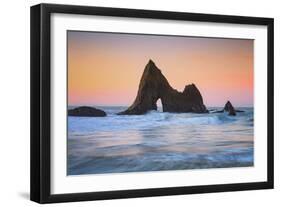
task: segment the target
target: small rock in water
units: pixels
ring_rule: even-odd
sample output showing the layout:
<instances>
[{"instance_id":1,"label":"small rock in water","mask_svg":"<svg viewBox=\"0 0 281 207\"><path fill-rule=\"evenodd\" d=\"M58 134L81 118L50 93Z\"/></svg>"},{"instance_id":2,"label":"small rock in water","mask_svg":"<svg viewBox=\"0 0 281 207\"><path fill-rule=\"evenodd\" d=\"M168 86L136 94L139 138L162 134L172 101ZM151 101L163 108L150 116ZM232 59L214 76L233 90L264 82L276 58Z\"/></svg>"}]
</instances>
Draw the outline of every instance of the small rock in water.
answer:
<instances>
[{"instance_id":1,"label":"small rock in water","mask_svg":"<svg viewBox=\"0 0 281 207\"><path fill-rule=\"evenodd\" d=\"M224 111L228 112L228 115L233 116L237 115L236 114L236 112L230 101L227 101L226 105L225 103Z\"/></svg>"},{"instance_id":2,"label":"small rock in water","mask_svg":"<svg viewBox=\"0 0 281 207\"><path fill-rule=\"evenodd\" d=\"M245 112L241 110L236 110L233 106L230 101L226 101L228 102L226 103L223 110L214 110L210 112L213 113L219 113L228 112L228 115L233 116L235 116L237 112Z\"/></svg>"},{"instance_id":3,"label":"small rock in water","mask_svg":"<svg viewBox=\"0 0 281 207\"><path fill-rule=\"evenodd\" d=\"M83 106L79 107L73 109L69 109L68 111L68 115L71 116L88 117L102 117L106 116L106 114L103 110L97 109L93 107Z\"/></svg>"}]
</instances>

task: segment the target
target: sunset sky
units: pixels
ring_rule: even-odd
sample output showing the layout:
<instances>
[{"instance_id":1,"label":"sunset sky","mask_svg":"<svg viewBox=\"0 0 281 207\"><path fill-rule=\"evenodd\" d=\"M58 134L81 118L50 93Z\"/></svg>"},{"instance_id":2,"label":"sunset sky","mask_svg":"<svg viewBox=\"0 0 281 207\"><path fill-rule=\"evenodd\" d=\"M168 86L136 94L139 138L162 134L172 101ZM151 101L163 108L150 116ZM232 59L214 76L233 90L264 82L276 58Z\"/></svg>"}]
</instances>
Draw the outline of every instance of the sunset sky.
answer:
<instances>
[{"instance_id":1,"label":"sunset sky","mask_svg":"<svg viewBox=\"0 0 281 207\"><path fill-rule=\"evenodd\" d=\"M124 34L68 31L68 99L69 105L90 105L127 106L133 103L136 96L139 82L145 66L151 58L167 79L172 87L182 92L186 84L194 83L200 91L206 106L222 106L229 100L236 106L253 106L253 40L229 39L168 36Z\"/></svg>"}]
</instances>

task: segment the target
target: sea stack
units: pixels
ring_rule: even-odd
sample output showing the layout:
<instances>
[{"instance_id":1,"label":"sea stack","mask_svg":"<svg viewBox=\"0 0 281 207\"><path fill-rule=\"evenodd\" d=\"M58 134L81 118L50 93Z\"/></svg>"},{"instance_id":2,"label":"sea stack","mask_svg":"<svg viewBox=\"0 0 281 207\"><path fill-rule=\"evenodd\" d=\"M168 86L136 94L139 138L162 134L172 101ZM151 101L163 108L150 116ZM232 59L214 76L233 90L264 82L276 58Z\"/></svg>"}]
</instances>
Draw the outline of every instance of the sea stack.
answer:
<instances>
[{"instance_id":1,"label":"sea stack","mask_svg":"<svg viewBox=\"0 0 281 207\"><path fill-rule=\"evenodd\" d=\"M236 114L236 111L230 101L226 101L228 102L226 103L224 109L223 110L229 113L228 114L228 115L233 116L237 115Z\"/></svg>"},{"instance_id":2,"label":"sea stack","mask_svg":"<svg viewBox=\"0 0 281 207\"><path fill-rule=\"evenodd\" d=\"M208 112L203 102L203 99L199 91L195 85L191 84L186 86L183 92L179 92L171 87L164 75L160 72L162 71L155 65L155 63L150 59L145 68L140 81L137 95L132 105L126 110L117 114L122 115L139 115L144 114L150 110L157 110L157 106L156 103L159 98L162 102L163 112L176 112L180 113L183 112L206 113Z\"/></svg>"},{"instance_id":3,"label":"sea stack","mask_svg":"<svg viewBox=\"0 0 281 207\"><path fill-rule=\"evenodd\" d=\"M106 116L106 114L103 110L97 109L93 107L83 106L79 107L73 109L69 109L68 111L68 115L70 116L87 117L102 117Z\"/></svg>"}]
</instances>

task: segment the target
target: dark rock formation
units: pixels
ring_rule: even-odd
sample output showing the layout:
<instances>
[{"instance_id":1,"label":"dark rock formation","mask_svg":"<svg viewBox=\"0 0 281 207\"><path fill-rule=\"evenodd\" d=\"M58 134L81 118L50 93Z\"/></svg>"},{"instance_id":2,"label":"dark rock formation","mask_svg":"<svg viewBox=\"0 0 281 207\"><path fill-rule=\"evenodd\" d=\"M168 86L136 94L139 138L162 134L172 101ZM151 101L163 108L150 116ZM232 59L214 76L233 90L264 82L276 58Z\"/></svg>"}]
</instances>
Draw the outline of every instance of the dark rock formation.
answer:
<instances>
[{"instance_id":1,"label":"dark rock formation","mask_svg":"<svg viewBox=\"0 0 281 207\"><path fill-rule=\"evenodd\" d=\"M240 110L235 109L236 113L239 112L244 112L246 111Z\"/></svg>"},{"instance_id":2,"label":"dark rock formation","mask_svg":"<svg viewBox=\"0 0 281 207\"><path fill-rule=\"evenodd\" d=\"M226 103L224 109L223 110L229 113L228 114L228 115L233 116L237 115L236 114L236 112L230 101L226 101L228 102Z\"/></svg>"},{"instance_id":3,"label":"dark rock formation","mask_svg":"<svg viewBox=\"0 0 281 207\"><path fill-rule=\"evenodd\" d=\"M223 110L212 110L211 113L219 113L228 112L228 115L235 116L237 112L245 112L242 110L238 110L234 108L230 101L226 101L228 102L226 103Z\"/></svg>"},{"instance_id":4,"label":"dark rock formation","mask_svg":"<svg viewBox=\"0 0 281 207\"><path fill-rule=\"evenodd\" d=\"M185 86L184 92L179 92L171 87L167 80L161 72L157 67L151 59L149 61L145 68L139 84L138 92L134 102L128 109L118 114L123 115L138 115L143 114L150 110L157 110L157 106L156 103L158 99L161 99L163 110L163 112L185 112L206 113L208 112L203 102L202 96L196 86L192 84Z\"/></svg>"},{"instance_id":5,"label":"dark rock formation","mask_svg":"<svg viewBox=\"0 0 281 207\"><path fill-rule=\"evenodd\" d=\"M93 108L95 107L82 106L80 107L78 107L73 109L69 109L68 111L68 115L71 116L88 117L102 117L106 116L106 113L103 111L99 109Z\"/></svg>"}]
</instances>

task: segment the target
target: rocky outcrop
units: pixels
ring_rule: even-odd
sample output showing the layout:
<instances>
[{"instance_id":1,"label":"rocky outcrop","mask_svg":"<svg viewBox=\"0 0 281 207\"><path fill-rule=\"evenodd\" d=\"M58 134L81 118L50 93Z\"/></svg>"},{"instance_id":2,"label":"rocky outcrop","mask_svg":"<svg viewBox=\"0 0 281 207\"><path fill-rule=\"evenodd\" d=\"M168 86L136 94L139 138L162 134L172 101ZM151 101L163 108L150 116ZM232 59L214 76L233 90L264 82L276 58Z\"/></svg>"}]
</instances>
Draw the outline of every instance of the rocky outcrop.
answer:
<instances>
[{"instance_id":1,"label":"rocky outcrop","mask_svg":"<svg viewBox=\"0 0 281 207\"><path fill-rule=\"evenodd\" d=\"M156 103L158 99L161 99L163 110L163 112L188 112L203 113L207 113L208 111L203 103L203 99L199 91L195 85L191 84L186 86L183 92L179 92L171 87L167 80L151 59L149 61L145 68L140 81L137 95L134 102L128 109L118 114L123 115L137 115L144 114L150 110L157 110L157 106Z\"/></svg>"},{"instance_id":2,"label":"rocky outcrop","mask_svg":"<svg viewBox=\"0 0 281 207\"><path fill-rule=\"evenodd\" d=\"M88 117L102 117L106 116L106 114L103 110L97 109L93 107L83 106L79 107L73 109L69 109L68 111L68 115L71 116Z\"/></svg>"},{"instance_id":3,"label":"rocky outcrop","mask_svg":"<svg viewBox=\"0 0 281 207\"><path fill-rule=\"evenodd\" d=\"M224 107L223 111L229 112L228 113L228 115L233 116L237 115L236 114L236 112L230 101L227 101L227 102Z\"/></svg>"},{"instance_id":4,"label":"rocky outcrop","mask_svg":"<svg viewBox=\"0 0 281 207\"><path fill-rule=\"evenodd\" d=\"M226 103L223 110L212 110L211 113L221 113L228 112L228 115L233 116L234 116L238 113L236 112L245 112L242 110L238 110L234 108L230 101L226 101L228 102Z\"/></svg>"}]
</instances>

